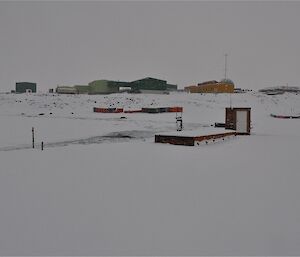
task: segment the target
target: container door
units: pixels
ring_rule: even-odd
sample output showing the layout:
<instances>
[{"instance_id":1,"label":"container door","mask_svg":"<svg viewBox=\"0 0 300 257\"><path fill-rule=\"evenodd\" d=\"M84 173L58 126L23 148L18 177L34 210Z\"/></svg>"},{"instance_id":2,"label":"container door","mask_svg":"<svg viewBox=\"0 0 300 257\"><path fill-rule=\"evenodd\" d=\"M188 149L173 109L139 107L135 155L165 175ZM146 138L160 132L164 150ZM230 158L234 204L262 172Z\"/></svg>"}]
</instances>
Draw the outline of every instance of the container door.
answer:
<instances>
[{"instance_id":1,"label":"container door","mask_svg":"<svg viewBox=\"0 0 300 257\"><path fill-rule=\"evenodd\" d=\"M236 114L236 131L242 133L248 133L247 118L247 111L237 111Z\"/></svg>"}]
</instances>

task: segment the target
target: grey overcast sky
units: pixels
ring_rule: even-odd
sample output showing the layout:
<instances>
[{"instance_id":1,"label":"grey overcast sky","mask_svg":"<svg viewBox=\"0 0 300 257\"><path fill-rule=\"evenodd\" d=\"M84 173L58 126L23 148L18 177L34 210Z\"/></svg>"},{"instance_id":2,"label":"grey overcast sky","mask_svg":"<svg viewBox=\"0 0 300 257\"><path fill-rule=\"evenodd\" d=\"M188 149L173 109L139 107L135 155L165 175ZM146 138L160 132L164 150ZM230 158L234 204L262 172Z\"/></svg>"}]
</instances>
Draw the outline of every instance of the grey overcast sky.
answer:
<instances>
[{"instance_id":1,"label":"grey overcast sky","mask_svg":"<svg viewBox=\"0 0 300 257\"><path fill-rule=\"evenodd\" d=\"M168 1L119 1L108 2L100 1L21 1L5 2L1 1L0 6L0 92L14 90L16 81L30 81L38 83L38 90L45 91L58 85L86 84L92 80L105 79L128 81L150 76L166 80L181 87L212 79L221 80L224 75L224 54L228 52L228 77L232 79L238 87L256 90L263 87L279 85L300 85L300 35L299 31L300 17L300 2L259 1L255 2L239 1L204 2Z\"/></svg>"}]
</instances>

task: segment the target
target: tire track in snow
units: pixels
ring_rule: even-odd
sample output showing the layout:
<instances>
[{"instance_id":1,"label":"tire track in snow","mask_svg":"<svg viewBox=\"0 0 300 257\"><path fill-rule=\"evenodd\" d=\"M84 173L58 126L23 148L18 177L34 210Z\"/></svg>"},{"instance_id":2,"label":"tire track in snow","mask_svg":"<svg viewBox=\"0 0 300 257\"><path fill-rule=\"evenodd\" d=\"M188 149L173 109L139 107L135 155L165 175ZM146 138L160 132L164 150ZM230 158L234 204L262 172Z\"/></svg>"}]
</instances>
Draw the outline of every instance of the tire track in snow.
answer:
<instances>
[{"instance_id":1,"label":"tire track in snow","mask_svg":"<svg viewBox=\"0 0 300 257\"><path fill-rule=\"evenodd\" d=\"M130 131L126 131L114 132L104 135L78 139L68 140L53 142L44 142L44 149L47 148L60 147L72 145L86 145L93 144L108 143L127 142L131 140L141 140L153 137L155 133L152 131L143 131L134 130ZM0 147L0 151L12 151L17 150L32 149L32 144L22 144L22 145L2 147ZM36 149L39 149L41 142L36 143Z\"/></svg>"},{"instance_id":2,"label":"tire track in snow","mask_svg":"<svg viewBox=\"0 0 300 257\"><path fill-rule=\"evenodd\" d=\"M44 141L44 148L62 147L72 145L88 145L93 144L108 143L127 142L133 140L143 140L153 138L156 133L164 132L169 131L173 131L175 128L175 126L169 126L162 129L155 128L155 127L150 125L148 128L150 130L136 130L113 132L109 133L105 135L88 137L86 138L75 139L65 140L53 142L48 142ZM7 151L23 150L28 149L32 149L32 144L19 144L21 145L0 147L0 152ZM185 130L191 130L196 129L202 127L211 127L207 124L189 123L184 124ZM40 149L41 141L35 143L35 149Z\"/></svg>"}]
</instances>

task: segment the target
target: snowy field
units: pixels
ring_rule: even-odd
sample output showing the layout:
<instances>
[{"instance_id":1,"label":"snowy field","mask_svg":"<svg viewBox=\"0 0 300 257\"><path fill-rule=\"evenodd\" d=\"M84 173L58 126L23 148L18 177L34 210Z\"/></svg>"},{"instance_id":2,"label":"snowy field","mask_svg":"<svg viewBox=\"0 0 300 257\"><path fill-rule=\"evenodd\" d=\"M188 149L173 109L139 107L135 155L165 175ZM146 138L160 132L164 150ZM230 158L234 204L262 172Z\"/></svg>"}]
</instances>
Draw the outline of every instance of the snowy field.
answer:
<instances>
[{"instance_id":1,"label":"snowy field","mask_svg":"<svg viewBox=\"0 0 300 257\"><path fill-rule=\"evenodd\" d=\"M203 255L300 255L300 153L300 119L273 119L269 114L300 114L300 95L288 94L270 96L259 93L251 92L244 94L232 94L232 107L252 107L252 136L240 136L218 143L194 147L154 144L155 133L172 132L176 130L175 113L149 114L138 113L128 114L124 113L112 114L93 113L93 107L118 107L130 110L151 107L182 106L184 131L208 131L215 122L225 122L225 107L229 107L230 100L229 95L209 95L177 93L166 95L116 94L105 96L40 94L32 95L0 94L0 255ZM36 149L31 149L31 130L33 126L35 130ZM43 140L45 149L41 152L40 144Z\"/></svg>"}]
</instances>

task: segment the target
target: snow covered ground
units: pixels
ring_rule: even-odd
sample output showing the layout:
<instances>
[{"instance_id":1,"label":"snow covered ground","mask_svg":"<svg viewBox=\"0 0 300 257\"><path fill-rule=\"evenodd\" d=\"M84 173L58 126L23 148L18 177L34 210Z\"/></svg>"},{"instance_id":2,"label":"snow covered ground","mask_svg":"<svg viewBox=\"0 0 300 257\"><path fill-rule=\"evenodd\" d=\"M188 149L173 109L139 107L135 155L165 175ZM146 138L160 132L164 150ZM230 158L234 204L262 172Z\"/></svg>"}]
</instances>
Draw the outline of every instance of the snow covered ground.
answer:
<instances>
[{"instance_id":1,"label":"snow covered ground","mask_svg":"<svg viewBox=\"0 0 300 257\"><path fill-rule=\"evenodd\" d=\"M119 107L132 110L148 107L184 106L183 121L184 131L207 131L216 122L224 122L225 108L229 106L229 95L209 95L177 93L167 95L115 94L106 96L38 94L0 94L0 255L300 255L300 186L299 158L300 142L300 120L288 120L272 118L269 114L300 114L300 96L292 94L270 96L259 93L232 94L233 107L252 107L252 135L236 137L223 142L195 147L154 144L154 134L176 131L175 113L150 114L136 113L101 114L92 112L93 107ZM36 135L36 149L31 149L31 130L34 126ZM41 140L45 145L44 151L39 150Z\"/></svg>"}]
</instances>

